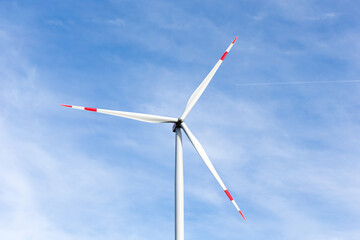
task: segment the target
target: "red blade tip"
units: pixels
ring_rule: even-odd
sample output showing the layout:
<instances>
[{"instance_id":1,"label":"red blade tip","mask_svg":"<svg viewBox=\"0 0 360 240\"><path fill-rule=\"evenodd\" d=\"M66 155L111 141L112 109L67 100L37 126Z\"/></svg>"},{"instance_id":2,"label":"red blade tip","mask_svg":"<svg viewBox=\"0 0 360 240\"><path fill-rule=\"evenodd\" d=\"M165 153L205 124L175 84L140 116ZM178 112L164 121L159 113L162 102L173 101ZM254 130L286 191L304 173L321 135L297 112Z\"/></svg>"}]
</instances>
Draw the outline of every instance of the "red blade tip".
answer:
<instances>
[{"instance_id":1,"label":"red blade tip","mask_svg":"<svg viewBox=\"0 0 360 240\"><path fill-rule=\"evenodd\" d=\"M233 41L232 43L234 44L238 38L238 35Z\"/></svg>"},{"instance_id":2,"label":"red blade tip","mask_svg":"<svg viewBox=\"0 0 360 240\"><path fill-rule=\"evenodd\" d=\"M245 217L244 216L240 210L239 211L239 212L245 221L246 221Z\"/></svg>"},{"instance_id":3,"label":"red blade tip","mask_svg":"<svg viewBox=\"0 0 360 240\"><path fill-rule=\"evenodd\" d=\"M60 106L69 107L71 108L73 106L69 105L66 105L60 104Z\"/></svg>"}]
</instances>

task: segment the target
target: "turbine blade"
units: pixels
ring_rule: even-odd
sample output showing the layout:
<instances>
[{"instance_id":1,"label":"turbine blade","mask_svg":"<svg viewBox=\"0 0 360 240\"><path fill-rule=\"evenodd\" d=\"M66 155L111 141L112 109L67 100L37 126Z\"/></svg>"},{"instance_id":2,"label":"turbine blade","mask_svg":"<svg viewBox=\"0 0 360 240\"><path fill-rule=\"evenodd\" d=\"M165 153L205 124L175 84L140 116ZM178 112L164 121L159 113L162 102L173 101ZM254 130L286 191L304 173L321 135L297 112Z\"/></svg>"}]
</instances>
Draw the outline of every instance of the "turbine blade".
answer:
<instances>
[{"instance_id":1,"label":"turbine blade","mask_svg":"<svg viewBox=\"0 0 360 240\"><path fill-rule=\"evenodd\" d=\"M229 46L220 59L215 65L202 82L194 92L188 101L188 102L184 111L180 118L180 120L184 121L187 116L198 100L206 88L216 72L222 63L228 53L234 44L238 37L236 37Z\"/></svg>"},{"instance_id":2,"label":"turbine blade","mask_svg":"<svg viewBox=\"0 0 360 240\"><path fill-rule=\"evenodd\" d=\"M84 107L68 105L60 105L62 106L76 109L90 111L117 116L136 120L145 122L156 123L175 123L179 120L175 118L147 114L130 112L119 111L103 109Z\"/></svg>"},{"instance_id":3,"label":"turbine blade","mask_svg":"<svg viewBox=\"0 0 360 240\"><path fill-rule=\"evenodd\" d=\"M232 197L221 179L210 160L201 144L191 132L185 123L182 123L181 126L196 150L199 154L202 159L222 188L239 213L240 213L244 220L246 221L246 220L240 209L235 201Z\"/></svg>"}]
</instances>

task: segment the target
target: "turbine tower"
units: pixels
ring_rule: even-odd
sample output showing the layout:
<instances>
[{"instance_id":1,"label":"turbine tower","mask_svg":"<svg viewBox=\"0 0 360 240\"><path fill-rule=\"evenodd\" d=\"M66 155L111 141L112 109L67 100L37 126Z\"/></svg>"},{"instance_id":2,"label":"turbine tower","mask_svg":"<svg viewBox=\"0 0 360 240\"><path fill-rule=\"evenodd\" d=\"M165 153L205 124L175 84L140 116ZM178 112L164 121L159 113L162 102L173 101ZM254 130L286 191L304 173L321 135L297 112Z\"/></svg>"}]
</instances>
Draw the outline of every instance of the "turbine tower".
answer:
<instances>
[{"instance_id":1,"label":"turbine tower","mask_svg":"<svg viewBox=\"0 0 360 240\"><path fill-rule=\"evenodd\" d=\"M62 106L82 110L96 112L132 119L145 122L156 123L173 123L173 130L176 134L175 149L175 240L184 240L184 192L183 169L183 157L182 134L181 130L183 130L198 153L223 190L242 217L246 221L244 216L221 179L201 144L200 143L187 126L184 121L206 88L216 72L231 49L238 37L236 37L229 46L213 68L194 92L188 101L188 102L182 115L178 118L160 116L140 113L128 112L103 109L66 105L60 105Z\"/></svg>"}]
</instances>

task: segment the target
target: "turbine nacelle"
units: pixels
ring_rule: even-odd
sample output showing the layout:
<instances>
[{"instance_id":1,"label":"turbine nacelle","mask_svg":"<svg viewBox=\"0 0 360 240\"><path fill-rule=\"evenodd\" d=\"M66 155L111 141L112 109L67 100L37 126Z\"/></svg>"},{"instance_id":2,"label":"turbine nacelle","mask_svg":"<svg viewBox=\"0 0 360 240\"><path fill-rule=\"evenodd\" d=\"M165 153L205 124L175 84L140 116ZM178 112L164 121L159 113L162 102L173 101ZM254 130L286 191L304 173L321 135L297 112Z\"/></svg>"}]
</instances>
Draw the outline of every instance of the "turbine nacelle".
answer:
<instances>
[{"instance_id":1,"label":"turbine nacelle","mask_svg":"<svg viewBox=\"0 0 360 240\"><path fill-rule=\"evenodd\" d=\"M180 128L182 123L185 121L179 118L177 122L173 124L172 129L173 132L176 132L176 128Z\"/></svg>"}]
</instances>

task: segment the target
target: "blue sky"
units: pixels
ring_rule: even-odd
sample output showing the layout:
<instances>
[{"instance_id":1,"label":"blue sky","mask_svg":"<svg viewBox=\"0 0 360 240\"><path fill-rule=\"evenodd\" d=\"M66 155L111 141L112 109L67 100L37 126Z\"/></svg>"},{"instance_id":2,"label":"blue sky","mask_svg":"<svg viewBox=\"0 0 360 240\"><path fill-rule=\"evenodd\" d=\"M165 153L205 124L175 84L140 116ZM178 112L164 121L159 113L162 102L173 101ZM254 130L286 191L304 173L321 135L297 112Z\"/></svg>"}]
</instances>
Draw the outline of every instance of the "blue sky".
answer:
<instances>
[{"instance_id":1,"label":"blue sky","mask_svg":"<svg viewBox=\"0 0 360 240\"><path fill-rule=\"evenodd\" d=\"M189 97L235 37L239 38L207 89L187 119L187 124L203 145L213 163L247 218L244 222L188 141L184 138L185 204L185 239L360 239L360 233L360 115L360 83L273 85L242 85L246 83L360 80L359 1L180 1L5 1L0 3L0 178L0 239L59 239L63 240L96 239L172 239L174 235L174 136L169 125L143 123L111 116L63 108L58 104L67 104L156 114L176 117L181 114Z\"/></svg>"}]
</instances>

